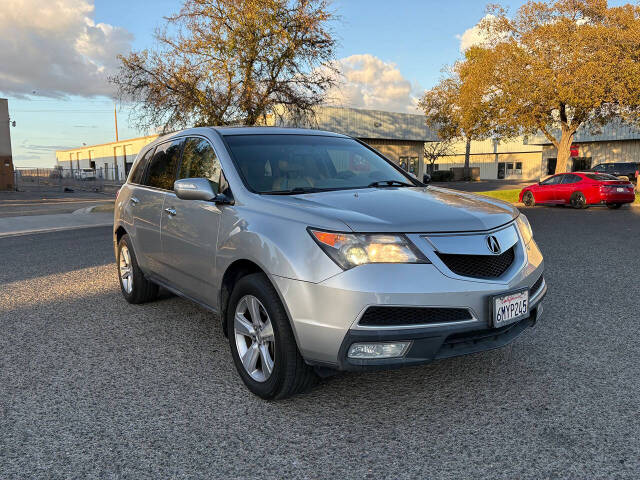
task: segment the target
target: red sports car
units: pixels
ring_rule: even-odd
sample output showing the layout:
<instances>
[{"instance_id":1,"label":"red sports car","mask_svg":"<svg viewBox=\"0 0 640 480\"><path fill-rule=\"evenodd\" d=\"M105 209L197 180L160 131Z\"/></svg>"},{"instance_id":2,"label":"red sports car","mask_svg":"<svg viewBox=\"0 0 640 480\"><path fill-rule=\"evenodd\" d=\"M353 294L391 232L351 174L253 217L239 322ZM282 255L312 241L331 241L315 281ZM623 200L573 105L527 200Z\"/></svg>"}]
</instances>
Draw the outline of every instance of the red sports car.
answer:
<instances>
[{"instance_id":1,"label":"red sports car","mask_svg":"<svg viewBox=\"0 0 640 480\"><path fill-rule=\"evenodd\" d=\"M589 172L574 172L554 175L537 184L531 185L521 189L519 200L527 206L533 206L537 204L543 204L560 205L569 204L575 208L586 208L591 205L606 205L610 208L615 209L620 208L623 204L635 202L634 186L631 182L622 180L612 175Z\"/></svg>"}]
</instances>

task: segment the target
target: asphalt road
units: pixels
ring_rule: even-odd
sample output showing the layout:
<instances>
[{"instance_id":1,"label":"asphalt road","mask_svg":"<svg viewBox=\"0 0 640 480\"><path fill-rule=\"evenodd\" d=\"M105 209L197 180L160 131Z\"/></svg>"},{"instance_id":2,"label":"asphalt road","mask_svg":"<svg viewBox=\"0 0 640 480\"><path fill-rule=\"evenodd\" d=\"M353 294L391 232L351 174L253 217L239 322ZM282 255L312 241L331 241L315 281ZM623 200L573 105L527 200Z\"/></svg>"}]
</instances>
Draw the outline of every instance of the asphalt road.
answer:
<instances>
[{"instance_id":1,"label":"asphalt road","mask_svg":"<svg viewBox=\"0 0 640 480\"><path fill-rule=\"evenodd\" d=\"M544 317L536 327L507 348L397 371L363 374L343 374L326 380L309 393L282 402L264 402L249 394L234 371L227 343L214 316L187 301L169 296L150 305L130 306L119 296L108 227L0 239L0 478L410 478L455 479L469 478L534 479L637 478L640 471L640 335L639 331L640 209L614 211L593 208L586 211L540 207L526 211L546 258L549 289Z\"/></svg>"},{"instance_id":2,"label":"asphalt road","mask_svg":"<svg viewBox=\"0 0 640 480\"><path fill-rule=\"evenodd\" d=\"M0 218L5 217L40 215L71 213L75 210L91 206L98 205L115 200L115 194L111 193L104 193L82 192L78 192L65 193L61 192L0 192Z\"/></svg>"}]
</instances>

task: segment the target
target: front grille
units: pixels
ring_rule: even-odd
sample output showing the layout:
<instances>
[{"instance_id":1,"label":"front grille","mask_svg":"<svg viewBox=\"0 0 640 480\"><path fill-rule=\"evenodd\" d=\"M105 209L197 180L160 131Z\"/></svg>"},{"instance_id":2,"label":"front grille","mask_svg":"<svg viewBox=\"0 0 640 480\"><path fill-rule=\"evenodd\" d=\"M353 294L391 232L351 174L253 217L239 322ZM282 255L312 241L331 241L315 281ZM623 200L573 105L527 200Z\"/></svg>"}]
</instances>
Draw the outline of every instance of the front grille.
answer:
<instances>
[{"instance_id":1,"label":"front grille","mask_svg":"<svg viewBox=\"0 0 640 480\"><path fill-rule=\"evenodd\" d=\"M533 295L539 290L542 285L543 281L543 276L541 275L531 288L530 290L530 294Z\"/></svg>"},{"instance_id":2,"label":"front grille","mask_svg":"<svg viewBox=\"0 0 640 480\"><path fill-rule=\"evenodd\" d=\"M400 307L374 306L368 308L360 320L359 324L363 326L386 326L415 325L454 322L473 319L467 309L461 308L423 307Z\"/></svg>"},{"instance_id":3,"label":"front grille","mask_svg":"<svg viewBox=\"0 0 640 480\"><path fill-rule=\"evenodd\" d=\"M448 268L455 273L462 276L477 278L495 278L499 277L510 267L514 260L515 256L514 247L511 248L499 255L477 255L447 254L436 252L439 257Z\"/></svg>"}]
</instances>

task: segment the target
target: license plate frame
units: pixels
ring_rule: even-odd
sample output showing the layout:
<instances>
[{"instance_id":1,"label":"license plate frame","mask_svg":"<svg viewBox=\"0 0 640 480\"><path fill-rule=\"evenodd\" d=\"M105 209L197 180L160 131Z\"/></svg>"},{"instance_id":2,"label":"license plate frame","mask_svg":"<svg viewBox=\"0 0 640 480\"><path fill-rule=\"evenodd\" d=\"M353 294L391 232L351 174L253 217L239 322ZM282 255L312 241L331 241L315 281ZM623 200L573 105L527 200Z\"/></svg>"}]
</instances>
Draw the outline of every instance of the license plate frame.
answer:
<instances>
[{"instance_id":1,"label":"license plate frame","mask_svg":"<svg viewBox=\"0 0 640 480\"><path fill-rule=\"evenodd\" d=\"M528 288L523 288L516 290L502 293L491 297L491 324L493 328L497 328L509 325L530 316L530 307L529 302L530 296L530 292ZM526 311L519 315L513 317L507 320L499 321L497 319L497 300L516 295L521 295L526 293Z\"/></svg>"}]
</instances>

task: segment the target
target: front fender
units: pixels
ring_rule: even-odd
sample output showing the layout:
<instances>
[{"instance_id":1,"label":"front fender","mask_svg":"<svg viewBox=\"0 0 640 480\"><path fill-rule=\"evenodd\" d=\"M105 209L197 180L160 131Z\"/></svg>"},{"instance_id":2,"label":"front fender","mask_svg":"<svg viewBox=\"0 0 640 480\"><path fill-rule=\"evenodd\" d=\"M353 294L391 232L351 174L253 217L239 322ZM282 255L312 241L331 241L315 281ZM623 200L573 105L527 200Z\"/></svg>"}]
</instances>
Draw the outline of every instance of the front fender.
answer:
<instances>
[{"instance_id":1,"label":"front fender","mask_svg":"<svg viewBox=\"0 0 640 480\"><path fill-rule=\"evenodd\" d=\"M221 219L216 259L217 285L221 284L222 278L229 265L238 260L247 260L252 261L268 274L303 281L318 283L342 271L318 246L307 231L306 226L301 222L250 211L247 209L243 211L236 207L226 207Z\"/></svg>"}]
</instances>

